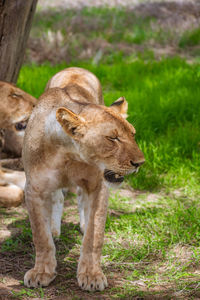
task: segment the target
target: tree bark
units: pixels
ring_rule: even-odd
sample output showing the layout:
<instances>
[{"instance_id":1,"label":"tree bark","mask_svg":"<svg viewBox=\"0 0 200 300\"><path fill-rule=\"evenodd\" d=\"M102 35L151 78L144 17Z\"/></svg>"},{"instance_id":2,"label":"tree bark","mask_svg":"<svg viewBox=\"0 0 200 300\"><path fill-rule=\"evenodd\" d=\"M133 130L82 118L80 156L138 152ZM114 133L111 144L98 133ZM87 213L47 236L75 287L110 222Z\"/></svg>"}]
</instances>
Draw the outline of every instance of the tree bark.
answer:
<instances>
[{"instance_id":1,"label":"tree bark","mask_svg":"<svg viewBox=\"0 0 200 300\"><path fill-rule=\"evenodd\" d=\"M37 2L37 0L0 0L0 80L16 83L21 66L23 61L26 44L29 34Z\"/></svg>"}]
</instances>

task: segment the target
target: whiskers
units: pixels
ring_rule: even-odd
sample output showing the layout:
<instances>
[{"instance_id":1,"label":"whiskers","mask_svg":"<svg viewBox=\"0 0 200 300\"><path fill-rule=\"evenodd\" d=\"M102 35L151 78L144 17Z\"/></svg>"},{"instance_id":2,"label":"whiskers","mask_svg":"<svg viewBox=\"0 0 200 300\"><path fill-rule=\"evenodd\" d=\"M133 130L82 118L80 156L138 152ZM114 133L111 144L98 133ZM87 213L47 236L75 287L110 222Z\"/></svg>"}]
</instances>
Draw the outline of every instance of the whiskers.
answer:
<instances>
[{"instance_id":1,"label":"whiskers","mask_svg":"<svg viewBox=\"0 0 200 300\"><path fill-rule=\"evenodd\" d=\"M143 120L143 117L140 115L132 115L131 117L131 121L130 121L132 125L133 125L137 132L137 128L142 120Z\"/></svg>"},{"instance_id":2,"label":"whiskers","mask_svg":"<svg viewBox=\"0 0 200 300\"><path fill-rule=\"evenodd\" d=\"M105 171L106 175L112 175L113 173L113 171L111 170L107 170ZM114 172L117 173L119 172Z\"/></svg>"}]
</instances>

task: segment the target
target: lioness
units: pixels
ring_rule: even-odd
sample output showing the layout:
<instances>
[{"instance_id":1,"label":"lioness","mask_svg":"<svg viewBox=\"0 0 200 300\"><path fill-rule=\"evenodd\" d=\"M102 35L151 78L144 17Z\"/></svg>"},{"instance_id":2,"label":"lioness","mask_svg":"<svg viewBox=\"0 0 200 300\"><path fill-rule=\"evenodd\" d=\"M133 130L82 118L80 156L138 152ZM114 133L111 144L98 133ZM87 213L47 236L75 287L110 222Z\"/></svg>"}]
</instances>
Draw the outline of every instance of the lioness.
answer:
<instances>
[{"instance_id":1,"label":"lioness","mask_svg":"<svg viewBox=\"0 0 200 300\"><path fill-rule=\"evenodd\" d=\"M40 97L39 102L34 109L28 123L25 135L23 151L23 159L26 177L25 197L30 219L36 252L35 266L25 274L24 284L29 287L47 286L56 276L56 266L55 249L52 234L57 237L60 233L60 227L63 204L63 197L61 187L78 186L78 193L81 219L81 223L84 233L77 273L78 284L84 290L92 291L97 290L102 291L107 285L107 280L102 271L100 264L101 252L103 241L108 201L108 185L118 185L124 180L124 175L136 172L144 160L143 154L135 142L135 128L120 115L126 115L127 104L124 98L120 98L109 107L104 107L100 83L93 74L86 70L78 68L68 68L55 75L48 84L46 92Z\"/></svg>"},{"instance_id":2,"label":"lioness","mask_svg":"<svg viewBox=\"0 0 200 300\"><path fill-rule=\"evenodd\" d=\"M1 135L1 149L0 158L2 159L2 156L13 155L18 157L22 155L21 154L23 140L26 124L34 105L36 104L36 100L37 99L10 83L0 81L0 121ZM13 206L18 206L22 202L23 198L23 190L25 183L25 176L24 172L16 171L9 170L1 167L1 165L9 165L8 160L1 160L0 163L0 206L8 207ZM12 160L12 165L14 161Z\"/></svg>"}]
</instances>

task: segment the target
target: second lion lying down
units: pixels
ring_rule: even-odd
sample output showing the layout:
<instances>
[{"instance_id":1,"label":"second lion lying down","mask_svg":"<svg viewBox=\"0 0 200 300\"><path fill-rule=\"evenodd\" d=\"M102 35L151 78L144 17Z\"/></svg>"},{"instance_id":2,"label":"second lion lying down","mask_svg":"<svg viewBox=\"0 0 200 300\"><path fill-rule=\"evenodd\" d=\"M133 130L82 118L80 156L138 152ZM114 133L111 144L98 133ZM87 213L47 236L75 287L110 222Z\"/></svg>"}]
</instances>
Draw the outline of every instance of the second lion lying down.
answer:
<instances>
[{"instance_id":1,"label":"second lion lying down","mask_svg":"<svg viewBox=\"0 0 200 300\"><path fill-rule=\"evenodd\" d=\"M120 98L109 107L104 107L100 83L93 74L86 70L78 68L68 68L58 73L49 81L46 92L42 95L31 116L26 130L23 154L23 159L26 176L25 198L29 213L36 253L35 267L25 274L24 282L26 286L31 287L47 286L56 276L56 267L55 248L52 236L59 236L63 204L63 197L61 189L65 187L76 186L78 190L78 198L81 222L81 226L84 233L77 273L78 285L85 290L103 290L107 285L107 281L102 271L100 263L108 201L108 188L109 184L117 185L123 181L124 175L136 172L144 160L143 154L135 142L135 128L122 117L126 114L127 104L124 98Z\"/></svg>"}]
</instances>

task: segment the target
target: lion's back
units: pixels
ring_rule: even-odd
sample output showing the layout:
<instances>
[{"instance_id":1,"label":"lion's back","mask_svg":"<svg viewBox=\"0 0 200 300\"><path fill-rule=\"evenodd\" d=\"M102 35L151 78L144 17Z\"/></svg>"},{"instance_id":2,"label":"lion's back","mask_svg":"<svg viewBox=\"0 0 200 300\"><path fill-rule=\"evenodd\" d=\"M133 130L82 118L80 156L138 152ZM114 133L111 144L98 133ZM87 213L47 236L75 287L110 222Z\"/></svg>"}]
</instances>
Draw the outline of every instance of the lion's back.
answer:
<instances>
[{"instance_id":1,"label":"lion's back","mask_svg":"<svg viewBox=\"0 0 200 300\"><path fill-rule=\"evenodd\" d=\"M104 103L102 93L101 85L98 79L94 74L89 71L88 70L76 67L70 67L72 68L67 68L59 72L52 77L47 84L46 89L57 87L61 88L65 88L67 86L75 84L86 90L90 93L92 97L91 98L92 103L103 105Z\"/></svg>"}]
</instances>

